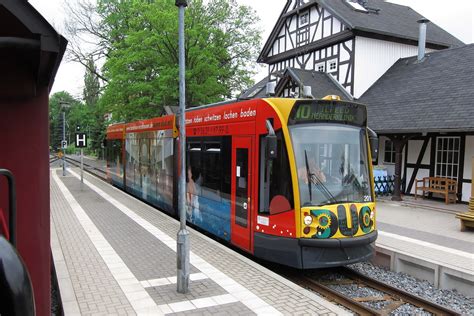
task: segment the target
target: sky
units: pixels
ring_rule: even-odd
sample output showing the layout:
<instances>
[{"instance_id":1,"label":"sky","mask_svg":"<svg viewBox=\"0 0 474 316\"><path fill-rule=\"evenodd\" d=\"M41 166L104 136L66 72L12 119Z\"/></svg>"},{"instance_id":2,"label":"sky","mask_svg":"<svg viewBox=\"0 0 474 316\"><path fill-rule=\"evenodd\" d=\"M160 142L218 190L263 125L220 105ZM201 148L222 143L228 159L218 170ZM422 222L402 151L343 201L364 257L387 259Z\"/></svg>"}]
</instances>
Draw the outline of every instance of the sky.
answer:
<instances>
[{"instance_id":1,"label":"sky","mask_svg":"<svg viewBox=\"0 0 474 316\"><path fill-rule=\"evenodd\" d=\"M416 11L467 44L474 43L474 0L468 0L388 0L391 2L409 6ZM262 47L270 34L287 0L237 0L238 3L252 7L260 18L259 26L262 31ZM63 59L56 78L52 93L64 90L70 92L74 96L80 98L82 93L84 72L82 66ZM64 6L65 1L71 2L75 0L28 0L49 22L60 33L64 33L64 25L66 20ZM257 67L258 73L254 79L258 81L264 77L266 73L266 66Z\"/></svg>"}]
</instances>

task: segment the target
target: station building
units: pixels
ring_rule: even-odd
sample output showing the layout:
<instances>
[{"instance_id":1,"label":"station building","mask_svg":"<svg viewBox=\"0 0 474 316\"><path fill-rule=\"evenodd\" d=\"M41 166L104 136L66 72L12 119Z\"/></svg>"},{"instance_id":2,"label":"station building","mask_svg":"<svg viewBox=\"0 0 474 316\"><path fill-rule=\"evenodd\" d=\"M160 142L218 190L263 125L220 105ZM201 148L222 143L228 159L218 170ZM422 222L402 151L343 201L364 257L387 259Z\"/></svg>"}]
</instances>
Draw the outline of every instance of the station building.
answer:
<instances>
[{"instance_id":1,"label":"station building","mask_svg":"<svg viewBox=\"0 0 474 316\"><path fill-rule=\"evenodd\" d=\"M273 95L280 97L308 97L317 98L330 94L338 94L344 99L359 101L368 105L369 125L381 136L378 166L389 176L395 173L396 146L401 152L401 191L406 194L414 193L414 179L429 176L441 176L458 180L458 200L469 201L471 182L471 158L474 154L473 123L468 120L474 114L473 91L469 86L473 78L473 46L465 44L409 7L380 0L288 0L261 52L256 62L268 64L268 76L241 95L241 99L265 97L268 82L274 87ZM421 61L415 56L421 52ZM426 38L425 42L419 40L420 36Z\"/></svg>"}]
</instances>

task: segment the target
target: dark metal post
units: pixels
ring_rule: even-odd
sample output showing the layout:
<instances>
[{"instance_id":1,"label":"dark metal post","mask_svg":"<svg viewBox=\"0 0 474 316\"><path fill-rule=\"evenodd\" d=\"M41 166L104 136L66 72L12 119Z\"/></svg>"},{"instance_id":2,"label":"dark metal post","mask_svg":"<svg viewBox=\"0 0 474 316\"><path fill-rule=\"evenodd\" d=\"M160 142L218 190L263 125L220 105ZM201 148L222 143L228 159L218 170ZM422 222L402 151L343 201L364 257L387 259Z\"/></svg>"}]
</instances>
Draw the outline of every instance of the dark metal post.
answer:
<instances>
[{"instance_id":1,"label":"dark metal post","mask_svg":"<svg viewBox=\"0 0 474 316\"><path fill-rule=\"evenodd\" d=\"M398 137L399 136L395 136L391 138L391 139L394 144L395 150L395 171L394 186L394 190L392 196L392 201L402 201L401 194L401 183L402 161L402 154L403 148L408 140L402 136Z\"/></svg>"},{"instance_id":2,"label":"dark metal post","mask_svg":"<svg viewBox=\"0 0 474 316\"><path fill-rule=\"evenodd\" d=\"M186 202L185 157L186 153L185 146L186 137L185 128L185 46L184 48L185 40L184 26L185 8L188 2L185 0L176 0L175 4L179 7L179 159L179 178L178 189L179 187L178 203L180 218L180 229L177 236L177 292L183 294L188 292L189 284L189 273L190 269L189 256L189 233L186 228Z\"/></svg>"}]
</instances>

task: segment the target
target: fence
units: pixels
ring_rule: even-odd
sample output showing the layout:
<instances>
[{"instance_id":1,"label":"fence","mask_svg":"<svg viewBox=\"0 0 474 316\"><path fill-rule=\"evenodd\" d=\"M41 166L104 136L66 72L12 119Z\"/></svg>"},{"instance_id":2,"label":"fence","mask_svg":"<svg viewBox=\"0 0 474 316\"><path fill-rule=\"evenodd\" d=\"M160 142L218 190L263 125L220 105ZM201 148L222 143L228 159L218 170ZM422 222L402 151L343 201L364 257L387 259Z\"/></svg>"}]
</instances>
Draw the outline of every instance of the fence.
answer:
<instances>
[{"instance_id":1,"label":"fence","mask_svg":"<svg viewBox=\"0 0 474 316\"><path fill-rule=\"evenodd\" d=\"M374 184L376 196L387 196L392 194L394 189L394 184L395 176L389 176L391 175L387 176L379 176L374 178Z\"/></svg>"}]
</instances>

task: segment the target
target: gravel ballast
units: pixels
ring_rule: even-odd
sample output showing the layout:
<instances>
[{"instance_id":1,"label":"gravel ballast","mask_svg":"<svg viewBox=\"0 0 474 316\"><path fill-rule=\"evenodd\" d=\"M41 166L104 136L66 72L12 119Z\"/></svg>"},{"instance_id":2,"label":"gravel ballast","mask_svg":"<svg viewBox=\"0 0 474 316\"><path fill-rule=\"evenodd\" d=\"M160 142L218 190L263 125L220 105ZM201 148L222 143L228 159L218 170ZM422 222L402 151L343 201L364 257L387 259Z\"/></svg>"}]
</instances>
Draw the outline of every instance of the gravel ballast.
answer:
<instances>
[{"instance_id":1,"label":"gravel ballast","mask_svg":"<svg viewBox=\"0 0 474 316\"><path fill-rule=\"evenodd\" d=\"M370 263L359 263L347 266L348 267L368 276L393 286L404 290L410 293L444 306L465 315L474 315L474 297L469 298L460 293L455 290L443 290L435 288L432 284L427 281L417 279L404 273L397 273L389 270L383 267L376 266ZM422 312L418 309L408 304L401 306L390 315L431 315L428 313Z\"/></svg>"}]
</instances>

